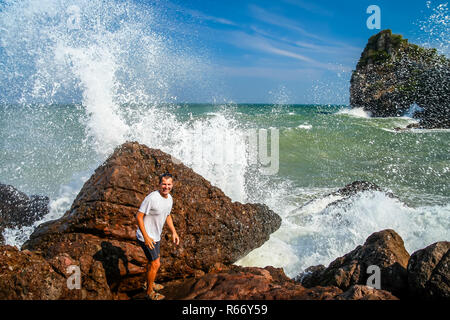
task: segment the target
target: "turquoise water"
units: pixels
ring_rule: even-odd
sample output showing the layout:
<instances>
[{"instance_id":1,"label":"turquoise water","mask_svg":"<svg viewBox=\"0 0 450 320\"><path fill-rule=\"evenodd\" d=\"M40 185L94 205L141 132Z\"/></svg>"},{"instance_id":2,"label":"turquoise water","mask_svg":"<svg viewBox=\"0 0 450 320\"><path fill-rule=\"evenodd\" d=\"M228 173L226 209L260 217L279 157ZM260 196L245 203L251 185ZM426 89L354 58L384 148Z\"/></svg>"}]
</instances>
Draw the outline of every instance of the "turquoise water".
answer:
<instances>
[{"instance_id":1,"label":"turquoise water","mask_svg":"<svg viewBox=\"0 0 450 320\"><path fill-rule=\"evenodd\" d=\"M289 180L293 186L301 188L338 188L356 180L365 180L373 182L399 195L404 202L412 206L428 204L447 204L449 199L450 164L450 132L446 130L412 130L401 132L392 131L396 127L405 126L414 120L407 118L370 118L353 116L339 111L348 109L344 106L319 106L297 105L288 106L266 105L230 105L184 104L169 106L161 106L161 113L170 113L178 123L187 125L200 121L214 131L214 123L206 121L219 115L224 117L225 121L233 126L229 128L243 131L248 128L265 129L275 128L279 130L279 172L272 180ZM86 124L89 120L81 106L69 105L47 106L10 106L1 108L1 127L0 136L2 140L0 180L18 187L29 193L56 195L61 185L70 181L72 175L89 169L104 156L93 147L93 137L87 133ZM123 110L127 115L126 120L131 128L137 112L145 113L146 106L136 107L123 106ZM218 146L212 146L209 151L217 150ZM178 130L173 124L168 130ZM165 148L170 153L170 144Z\"/></svg>"}]
</instances>

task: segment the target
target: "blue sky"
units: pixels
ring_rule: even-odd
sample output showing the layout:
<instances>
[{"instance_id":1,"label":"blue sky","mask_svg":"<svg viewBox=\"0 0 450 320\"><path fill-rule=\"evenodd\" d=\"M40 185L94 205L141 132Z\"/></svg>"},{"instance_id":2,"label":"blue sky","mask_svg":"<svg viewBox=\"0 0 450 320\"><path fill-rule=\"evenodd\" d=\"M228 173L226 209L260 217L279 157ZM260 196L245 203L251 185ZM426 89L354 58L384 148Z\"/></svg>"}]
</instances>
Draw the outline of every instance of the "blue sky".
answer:
<instances>
[{"instance_id":1,"label":"blue sky","mask_svg":"<svg viewBox=\"0 0 450 320\"><path fill-rule=\"evenodd\" d=\"M351 71L355 66L370 36L381 30L368 30L366 22L370 15L365 12L370 5L378 5L381 10L381 29L391 29L413 42L420 44L426 42L427 34L420 28L432 13L425 0L394 1L380 0L360 0L344 1L319 0L237 1L172 0L164 3L168 11L186 24L187 32L194 36L200 48L206 52L211 67L221 86L220 90L216 90L216 96L208 98L238 102L248 102L347 104L349 95L348 91ZM444 2L430 1L431 9ZM186 101L196 99L186 94ZM208 99L207 95L199 100Z\"/></svg>"},{"instance_id":2,"label":"blue sky","mask_svg":"<svg viewBox=\"0 0 450 320\"><path fill-rule=\"evenodd\" d=\"M369 6L376 5L381 9L381 29L390 29L414 43L436 47L448 55L450 28L448 6L441 0L344 0L340 1L322 0L133 0L0 0L0 101L15 101L80 102L86 81L91 85L104 84L106 93L116 90L119 97L132 100L141 89L148 93L142 97L163 96L155 101L236 103L317 104L348 104L351 72L355 67L369 37L381 31L376 29L368 30L366 22L370 15L366 11ZM97 64L98 74L89 78L81 69L98 58L109 54L115 56L103 71ZM73 16L70 6L76 6L80 12L79 28L68 28L68 18ZM116 84L108 87L108 71L115 69ZM158 51L152 47L152 41L161 37L163 44ZM78 52L76 67L64 62Z\"/></svg>"}]
</instances>

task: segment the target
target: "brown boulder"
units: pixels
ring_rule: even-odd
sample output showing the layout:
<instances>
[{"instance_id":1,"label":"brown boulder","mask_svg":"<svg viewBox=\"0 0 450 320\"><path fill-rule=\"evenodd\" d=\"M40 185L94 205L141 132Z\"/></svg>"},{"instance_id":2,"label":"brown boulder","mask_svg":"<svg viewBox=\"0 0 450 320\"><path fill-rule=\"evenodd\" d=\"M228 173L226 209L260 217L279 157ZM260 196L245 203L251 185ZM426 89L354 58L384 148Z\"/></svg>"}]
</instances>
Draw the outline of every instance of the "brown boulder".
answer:
<instances>
[{"instance_id":1,"label":"brown boulder","mask_svg":"<svg viewBox=\"0 0 450 320\"><path fill-rule=\"evenodd\" d=\"M363 246L359 246L349 253L333 261L327 268L323 269L318 266L309 274L305 274L299 277L302 284L308 287L317 286L337 286L343 290L347 290L353 285L366 285L369 277L372 273L367 273L368 267L372 265L378 266L380 270L381 289L389 291L398 296L404 295L407 289L407 274L406 269L409 259L409 255L400 236L393 230L389 229L374 233L368 237Z\"/></svg>"},{"instance_id":2,"label":"brown boulder","mask_svg":"<svg viewBox=\"0 0 450 320\"><path fill-rule=\"evenodd\" d=\"M7 300L59 299L64 296L67 287L63 276L56 272L46 260L40 256L27 250L21 251L11 245L0 246L0 299Z\"/></svg>"},{"instance_id":3,"label":"brown boulder","mask_svg":"<svg viewBox=\"0 0 450 320\"><path fill-rule=\"evenodd\" d=\"M233 202L218 188L213 186L205 179L181 163L172 161L171 156L159 150L152 149L135 142L128 142L117 148L113 154L101 165L84 185L71 207L62 218L40 225L22 248L41 251L44 257L49 260L64 253L75 261L79 262L84 279L103 288L106 284L114 294L115 298L123 298L123 292L132 292L142 287L145 258L141 248L136 244L135 235L137 227L135 216L140 205L147 194L158 188L158 176L169 171L175 178L172 194L174 201L172 212L174 224L181 239L180 246L173 245L168 227L164 228L161 245L161 267L157 280L166 281L177 278L190 276L213 269L217 262L228 266L264 243L272 232L278 229L282 219L264 205ZM104 271L104 275L94 267L95 262Z\"/></svg>"},{"instance_id":4,"label":"brown boulder","mask_svg":"<svg viewBox=\"0 0 450 320\"><path fill-rule=\"evenodd\" d=\"M74 283L71 279L75 272L68 267L75 266L81 267L80 262L73 259L67 254L60 254L49 260L44 259L39 252L32 252L27 249L20 251L15 247L6 245L0 247L0 300L47 300L76 299L112 299L113 297L108 286L97 280L105 277L105 273L100 262L92 263L88 271L80 274L80 278L81 288L69 288L68 283Z\"/></svg>"},{"instance_id":5,"label":"brown boulder","mask_svg":"<svg viewBox=\"0 0 450 320\"><path fill-rule=\"evenodd\" d=\"M343 292L340 289L335 287L307 289L288 278L281 269L270 267L263 268L231 266L226 270L222 270L218 272L212 272L199 277L173 281L167 284L162 292L166 297L166 299L189 300L294 300L322 300L331 299Z\"/></svg>"},{"instance_id":6,"label":"brown boulder","mask_svg":"<svg viewBox=\"0 0 450 320\"><path fill-rule=\"evenodd\" d=\"M423 249L417 251L412 254L407 267L408 275L409 292L410 296L415 298L436 299L450 300L450 242L444 241L435 243Z\"/></svg>"},{"instance_id":7,"label":"brown boulder","mask_svg":"<svg viewBox=\"0 0 450 320\"><path fill-rule=\"evenodd\" d=\"M389 292L384 290L378 290L374 288L368 286L360 285L352 285L347 291L340 295L335 298L338 300L400 300Z\"/></svg>"}]
</instances>

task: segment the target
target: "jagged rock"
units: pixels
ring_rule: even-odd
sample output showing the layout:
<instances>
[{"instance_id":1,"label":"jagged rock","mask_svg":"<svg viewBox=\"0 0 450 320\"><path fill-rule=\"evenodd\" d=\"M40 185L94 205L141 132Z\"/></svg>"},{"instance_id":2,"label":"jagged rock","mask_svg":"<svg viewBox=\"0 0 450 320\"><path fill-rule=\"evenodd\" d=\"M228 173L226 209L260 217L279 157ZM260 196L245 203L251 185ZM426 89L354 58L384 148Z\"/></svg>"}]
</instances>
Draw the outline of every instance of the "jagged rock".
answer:
<instances>
[{"instance_id":1,"label":"jagged rock","mask_svg":"<svg viewBox=\"0 0 450 320\"><path fill-rule=\"evenodd\" d=\"M364 181L355 181L338 190L329 194L328 196L332 195L333 196L342 196L342 198L332 202L327 205L326 209L339 205L343 208L346 207L351 207L351 203L345 201L361 192L368 191L376 191L383 192L387 197L394 198L398 198L392 193L384 190L376 184L370 182Z\"/></svg>"},{"instance_id":2,"label":"jagged rock","mask_svg":"<svg viewBox=\"0 0 450 320\"><path fill-rule=\"evenodd\" d=\"M307 202L299 208L296 209L291 212L291 215L294 216L298 213L303 211L305 207L310 205L319 199L330 197L335 200L327 204L325 208L319 214L328 214L327 210L333 207L337 206L341 206L342 210L346 207L351 207L351 203L346 200L362 192L367 191L377 191L384 192L385 195L392 198L396 198L396 196L390 192L384 190L377 185L373 183L365 181L355 181L337 190L319 198L313 199ZM308 216L304 216L303 219L308 219ZM339 219L341 218L340 213L336 213L339 215Z\"/></svg>"},{"instance_id":3,"label":"jagged rock","mask_svg":"<svg viewBox=\"0 0 450 320\"><path fill-rule=\"evenodd\" d=\"M308 201L300 207L291 211L287 219L292 221L293 223L302 225L307 224L318 215L326 216L329 221L332 221L341 226L350 225L351 223L345 216L344 212L351 209L353 206L353 198L364 192L371 191L383 192L385 196L392 198L397 198L393 193L384 190L376 184L365 181L355 181L337 190L322 196L320 196ZM340 210L335 210L336 207Z\"/></svg>"},{"instance_id":4,"label":"jagged rock","mask_svg":"<svg viewBox=\"0 0 450 320\"><path fill-rule=\"evenodd\" d=\"M412 298L441 299L450 300L450 242L446 241L435 243L423 249L417 251L412 254L407 267L408 274L409 294Z\"/></svg>"},{"instance_id":5,"label":"jagged rock","mask_svg":"<svg viewBox=\"0 0 450 320\"><path fill-rule=\"evenodd\" d=\"M21 252L15 247L6 245L0 247L0 300L9 300L60 299L64 294L65 280L63 276L54 271L48 262L40 256L27 250Z\"/></svg>"},{"instance_id":6,"label":"jagged rock","mask_svg":"<svg viewBox=\"0 0 450 320\"><path fill-rule=\"evenodd\" d=\"M166 284L166 288L162 292L167 299L212 300L331 300L360 300L369 299L388 300L397 299L388 292L365 287L361 286L356 289L350 288L348 292L344 292L335 286L305 288L305 287L288 278L284 273L282 269L270 267L263 268L231 266L228 270L222 270L218 272L211 272L199 277L174 281Z\"/></svg>"},{"instance_id":7,"label":"jagged rock","mask_svg":"<svg viewBox=\"0 0 450 320\"><path fill-rule=\"evenodd\" d=\"M71 276L74 276L74 271L69 268L71 266L83 267L82 262L73 259L67 254L60 254L48 260L44 259L40 251L33 252L25 249L21 251L15 247L6 245L0 247L0 300L36 300L87 299L98 299L105 300L114 299L106 282L98 281L98 280L105 277L105 273L100 262L96 262L90 265L90 270L81 275L80 282L82 288L70 288L68 282L72 283Z\"/></svg>"},{"instance_id":8,"label":"jagged rock","mask_svg":"<svg viewBox=\"0 0 450 320\"><path fill-rule=\"evenodd\" d=\"M311 266L305 269L304 272L297 276L292 279L296 282L300 283L307 288L314 287L317 282L318 284L321 280L320 278L323 272L326 268L324 265L317 265L315 266Z\"/></svg>"},{"instance_id":9,"label":"jagged rock","mask_svg":"<svg viewBox=\"0 0 450 320\"><path fill-rule=\"evenodd\" d=\"M223 270L219 272L211 272L200 277L181 280L166 284L166 288L162 292L167 299L222 300L289 300L293 299L310 300L323 300L332 299L343 292L338 288L334 287L307 289L288 278L281 269L271 267L261 268L232 266L227 270Z\"/></svg>"},{"instance_id":10,"label":"jagged rock","mask_svg":"<svg viewBox=\"0 0 450 320\"><path fill-rule=\"evenodd\" d=\"M2 244L4 239L3 240L2 233L5 228L14 228L26 226L31 226L34 222L38 220L48 213L48 208L49 198L45 196L41 196L35 195L29 196L10 185L0 184L0 244Z\"/></svg>"},{"instance_id":11,"label":"jagged rock","mask_svg":"<svg viewBox=\"0 0 450 320\"><path fill-rule=\"evenodd\" d=\"M384 290L379 290L368 286L360 285L352 285L347 291L336 297L336 300L400 300L389 292Z\"/></svg>"},{"instance_id":12,"label":"jagged rock","mask_svg":"<svg viewBox=\"0 0 450 320\"><path fill-rule=\"evenodd\" d=\"M415 104L424 109L413 116L421 119L419 128L450 128L450 60L443 55L439 55L435 49L426 49L410 43L400 35L392 34L391 30L384 30L370 38L351 77L350 98L350 106L355 107L360 107L377 117L385 117L400 116L410 109L411 105Z\"/></svg>"},{"instance_id":13,"label":"jagged rock","mask_svg":"<svg viewBox=\"0 0 450 320\"><path fill-rule=\"evenodd\" d=\"M409 259L409 255L404 246L403 239L393 230L389 229L374 233L368 237L363 246L358 246L351 252L334 260L325 270L316 269L316 272L309 274L304 274L302 278L302 284L307 287L318 286L337 286L343 290L347 290L353 285L366 285L368 277L372 274L367 273L368 267L372 265L378 266L380 269L381 289L389 291L399 297L404 296L407 289L407 273L406 269Z\"/></svg>"},{"instance_id":14,"label":"jagged rock","mask_svg":"<svg viewBox=\"0 0 450 320\"><path fill-rule=\"evenodd\" d=\"M174 224L181 239L179 247L172 243L170 233L166 227L162 233L161 254L161 267L157 280L164 281L182 277L187 277L214 269L217 264L230 265L268 240L270 234L279 228L282 219L264 205L233 202L218 188L213 186L205 179L183 164L172 161L171 156L159 150L152 149L134 142L128 142L119 147L95 172L83 187L69 210L60 219L41 224L21 248L41 251L46 259L51 260L62 254L79 263L83 276L88 285L108 286L115 298L125 298L124 293L132 293L142 287L144 270L146 260L142 250L135 241L135 233L137 226L135 216L142 201L149 192L157 189L159 175L169 171L175 178L172 194L174 201L172 212Z\"/></svg>"}]
</instances>

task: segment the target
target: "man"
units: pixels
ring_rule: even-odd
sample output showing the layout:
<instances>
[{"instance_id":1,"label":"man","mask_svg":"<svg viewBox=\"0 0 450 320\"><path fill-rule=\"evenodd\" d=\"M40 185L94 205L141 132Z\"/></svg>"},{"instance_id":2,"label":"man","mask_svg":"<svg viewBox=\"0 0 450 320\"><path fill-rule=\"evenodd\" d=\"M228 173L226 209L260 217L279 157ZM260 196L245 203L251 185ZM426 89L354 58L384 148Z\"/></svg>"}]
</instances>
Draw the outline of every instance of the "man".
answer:
<instances>
[{"instance_id":1,"label":"man","mask_svg":"<svg viewBox=\"0 0 450 320\"><path fill-rule=\"evenodd\" d=\"M157 300L165 299L163 295L154 290L162 290L162 285L154 283L155 278L160 265L160 238L165 221L172 233L173 242L178 245L180 240L173 224L172 218L170 214L173 202L172 197L170 194L173 186L173 178L171 174L165 173L159 177L159 188L151 193L145 198L140 207L136 216L138 225L136 236L139 244L141 245L148 260L147 267L147 284L146 291L148 299Z\"/></svg>"}]
</instances>

